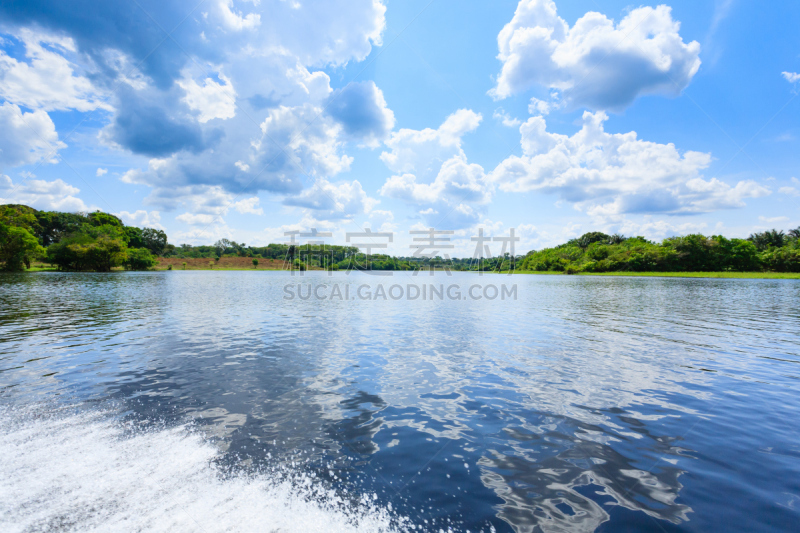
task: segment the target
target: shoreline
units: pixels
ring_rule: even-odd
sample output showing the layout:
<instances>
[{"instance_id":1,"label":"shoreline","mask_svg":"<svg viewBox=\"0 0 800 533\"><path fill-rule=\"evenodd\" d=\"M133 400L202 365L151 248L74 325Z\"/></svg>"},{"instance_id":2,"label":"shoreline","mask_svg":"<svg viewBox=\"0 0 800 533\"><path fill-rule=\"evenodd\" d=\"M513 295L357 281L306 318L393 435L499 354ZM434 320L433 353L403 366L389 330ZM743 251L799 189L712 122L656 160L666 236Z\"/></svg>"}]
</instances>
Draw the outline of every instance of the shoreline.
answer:
<instances>
[{"instance_id":1,"label":"shoreline","mask_svg":"<svg viewBox=\"0 0 800 533\"><path fill-rule=\"evenodd\" d=\"M585 272L570 274L560 271L525 271L517 270L512 274L527 275L538 275L551 276L555 275L568 276L628 277L643 277L717 279L796 279L800 280L800 273L762 272L618 272L589 273ZM192 268L188 265L187 271L282 271L291 272L287 269L263 266L256 268L238 267L234 266L228 267L215 265L215 268ZM55 267L47 267L42 264L34 265L24 272L59 272ZM159 265L150 271L166 272L170 270ZM508 275L508 271L501 272L482 272L486 274L493 274ZM111 272L128 272L122 268L114 268ZM325 271L318 268L311 268L306 271ZM172 271L179 272L185 269L173 267ZM478 273L477 271L452 271L456 272L467 272Z\"/></svg>"},{"instance_id":2,"label":"shoreline","mask_svg":"<svg viewBox=\"0 0 800 533\"><path fill-rule=\"evenodd\" d=\"M597 273L583 272L572 274L567 274L562 271L515 271L514 274L533 275L554 275L577 276L620 277L658 277L681 278L744 279L800 279L800 273L766 272L631 272L627 271L623 272L607 272Z\"/></svg>"}]
</instances>

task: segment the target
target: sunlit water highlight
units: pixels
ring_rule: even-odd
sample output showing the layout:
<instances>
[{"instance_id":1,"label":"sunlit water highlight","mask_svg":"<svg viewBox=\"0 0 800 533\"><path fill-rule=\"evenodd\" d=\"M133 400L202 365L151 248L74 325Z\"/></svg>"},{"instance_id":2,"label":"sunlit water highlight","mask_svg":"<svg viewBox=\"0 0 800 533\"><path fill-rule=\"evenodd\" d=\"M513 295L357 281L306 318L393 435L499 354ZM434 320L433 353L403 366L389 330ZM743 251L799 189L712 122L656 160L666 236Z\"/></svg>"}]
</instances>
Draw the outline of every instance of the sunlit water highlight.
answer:
<instances>
[{"instance_id":1,"label":"sunlit water highlight","mask_svg":"<svg viewBox=\"0 0 800 533\"><path fill-rule=\"evenodd\" d=\"M362 531L421 530L520 531L788 531L800 522L800 283L789 280L730 280L438 275L412 278L400 272L390 279L360 275L309 273L302 279L279 272L163 272L136 274L48 274L0 276L0 531ZM471 284L517 284L517 300L285 300L285 283L359 285L426 283L457 284L464 295Z\"/></svg>"}]
</instances>

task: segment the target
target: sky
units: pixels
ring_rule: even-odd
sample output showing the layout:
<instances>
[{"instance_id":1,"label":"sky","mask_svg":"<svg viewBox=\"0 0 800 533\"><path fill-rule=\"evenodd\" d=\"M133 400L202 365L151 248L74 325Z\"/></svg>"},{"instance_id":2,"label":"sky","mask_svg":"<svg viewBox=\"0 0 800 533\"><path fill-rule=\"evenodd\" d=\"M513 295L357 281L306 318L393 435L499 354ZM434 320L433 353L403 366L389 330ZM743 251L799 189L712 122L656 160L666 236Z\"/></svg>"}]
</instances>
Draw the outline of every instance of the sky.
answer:
<instances>
[{"instance_id":1,"label":"sky","mask_svg":"<svg viewBox=\"0 0 800 533\"><path fill-rule=\"evenodd\" d=\"M800 97L800 4L791 1L673 0L668 4L634 4L613 0L318 0L150 0L90 1L8 0L0 6L0 203L21 203L43 210L112 212L129 225L165 229L172 244L210 244L223 237L255 246L288 241L287 232L328 232L331 245L358 242L355 232L382 232L386 252L409 256L421 230L448 231L450 256L472 256L479 231L494 237L517 235L516 253L558 244L591 230L657 239L694 232L743 238L755 231L800 227Z\"/></svg>"}]
</instances>

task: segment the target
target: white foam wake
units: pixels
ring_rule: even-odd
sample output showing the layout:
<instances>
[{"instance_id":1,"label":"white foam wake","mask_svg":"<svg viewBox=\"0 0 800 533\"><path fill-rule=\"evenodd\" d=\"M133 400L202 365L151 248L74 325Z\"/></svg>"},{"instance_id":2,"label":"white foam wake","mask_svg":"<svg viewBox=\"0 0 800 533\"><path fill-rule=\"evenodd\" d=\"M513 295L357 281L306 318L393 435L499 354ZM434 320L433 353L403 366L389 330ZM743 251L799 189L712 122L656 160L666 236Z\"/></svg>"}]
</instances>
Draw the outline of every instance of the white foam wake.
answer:
<instances>
[{"instance_id":1,"label":"white foam wake","mask_svg":"<svg viewBox=\"0 0 800 533\"><path fill-rule=\"evenodd\" d=\"M230 531L331 532L386 532L395 530L390 512L370 504L366 497L357 505L346 502L307 476L298 475L292 480L266 474L222 477L212 461L218 452L202 439L183 428L156 430L125 435L120 427L101 414L89 412L60 416L38 417L0 408L0 532L49 531L193 531L205 532Z\"/></svg>"}]
</instances>

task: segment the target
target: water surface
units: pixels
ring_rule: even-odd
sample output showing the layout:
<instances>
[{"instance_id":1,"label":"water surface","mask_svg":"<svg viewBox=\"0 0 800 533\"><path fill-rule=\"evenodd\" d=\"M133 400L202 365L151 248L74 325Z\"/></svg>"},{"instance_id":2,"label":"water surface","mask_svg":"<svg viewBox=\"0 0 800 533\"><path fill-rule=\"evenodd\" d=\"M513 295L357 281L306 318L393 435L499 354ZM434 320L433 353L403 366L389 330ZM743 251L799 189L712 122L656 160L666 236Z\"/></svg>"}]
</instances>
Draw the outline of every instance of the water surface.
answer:
<instances>
[{"instance_id":1,"label":"water surface","mask_svg":"<svg viewBox=\"0 0 800 533\"><path fill-rule=\"evenodd\" d=\"M452 274L414 277L401 272L388 279L358 274L310 272L301 278L285 272L173 272L93 274L40 273L0 276L0 529L5 531L50 530L310 530L599 531L790 531L800 522L800 283L792 280L684 279ZM352 296L359 285L457 284L463 299L402 300L287 299L286 283L306 285L349 285ZM517 285L516 299L466 299L471 285Z\"/></svg>"}]
</instances>

